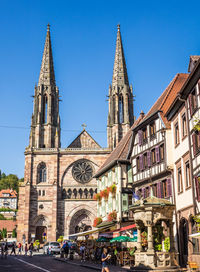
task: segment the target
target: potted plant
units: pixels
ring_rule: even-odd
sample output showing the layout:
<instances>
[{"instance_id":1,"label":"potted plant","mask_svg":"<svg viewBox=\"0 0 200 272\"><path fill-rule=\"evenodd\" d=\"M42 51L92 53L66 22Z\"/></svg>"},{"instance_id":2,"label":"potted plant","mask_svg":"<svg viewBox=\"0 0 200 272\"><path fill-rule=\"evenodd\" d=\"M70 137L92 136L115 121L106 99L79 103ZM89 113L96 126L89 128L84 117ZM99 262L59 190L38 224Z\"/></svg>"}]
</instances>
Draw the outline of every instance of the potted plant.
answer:
<instances>
[{"instance_id":1,"label":"potted plant","mask_svg":"<svg viewBox=\"0 0 200 272\"><path fill-rule=\"evenodd\" d=\"M98 193L94 195L93 199L100 202L102 198L103 197L99 194L101 193Z\"/></svg>"},{"instance_id":2,"label":"potted plant","mask_svg":"<svg viewBox=\"0 0 200 272\"><path fill-rule=\"evenodd\" d=\"M108 215L108 221L113 221L117 219L117 215L116 211L112 211L114 212L110 212Z\"/></svg>"},{"instance_id":3,"label":"potted plant","mask_svg":"<svg viewBox=\"0 0 200 272\"><path fill-rule=\"evenodd\" d=\"M93 226L96 227L101 223L102 223L102 218L101 217L97 217L94 219Z\"/></svg>"},{"instance_id":4,"label":"potted plant","mask_svg":"<svg viewBox=\"0 0 200 272\"><path fill-rule=\"evenodd\" d=\"M117 187L116 188L116 184L112 184L109 188L109 192L112 193L113 196L115 196Z\"/></svg>"},{"instance_id":5,"label":"potted plant","mask_svg":"<svg viewBox=\"0 0 200 272\"><path fill-rule=\"evenodd\" d=\"M108 188L104 189L102 192L102 196L103 196L105 200L107 200L109 195L109 191Z\"/></svg>"}]
</instances>

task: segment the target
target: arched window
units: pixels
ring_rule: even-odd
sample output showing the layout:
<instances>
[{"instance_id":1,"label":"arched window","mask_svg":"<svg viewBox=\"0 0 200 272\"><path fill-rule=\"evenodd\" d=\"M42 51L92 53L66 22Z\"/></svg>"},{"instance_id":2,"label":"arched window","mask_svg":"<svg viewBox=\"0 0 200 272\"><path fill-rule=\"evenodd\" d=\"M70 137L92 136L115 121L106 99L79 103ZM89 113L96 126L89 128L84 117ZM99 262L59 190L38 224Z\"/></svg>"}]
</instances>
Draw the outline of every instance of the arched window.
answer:
<instances>
[{"instance_id":1,"label":"arched window","mask_svg":"<svg viewBox=\"0 0 200 272\"><path fill-rule=\"evenodd\" d=\"M124 122L124 104L123 97L122 94L119 98L119 122L122 123Z\"/></svg>"},{"instance_id":2,"label":"arched window","mask_svg":"<svg viewBox=\"0 0 200 272\"><path fill-rule=\"evenodd\" d=\"M113 96L113 123L115 123L115 110L116 112L115 107L116 103L115 98L115 96Z\"/></svg>"},{"instance_id":3,"label":"arched window","mask_svg":"<svg viewBox=\"0 0 200 272\"><path fill-rule=\"evenodd\" d=\"M47 95L44 95L43 100L43 123L47 123L47 101L48 103Z\"/></svg>"},{"instance_id":4,"label":"arched window","mask_svg":"<svg viewBox=\"0 0 200 272\"><path fill-rule=\"evenodd\" d=\"M37 176L37 183L44 182L46 182L46 164L43 162L38 165Z\"/></svg>"}]
</instances>

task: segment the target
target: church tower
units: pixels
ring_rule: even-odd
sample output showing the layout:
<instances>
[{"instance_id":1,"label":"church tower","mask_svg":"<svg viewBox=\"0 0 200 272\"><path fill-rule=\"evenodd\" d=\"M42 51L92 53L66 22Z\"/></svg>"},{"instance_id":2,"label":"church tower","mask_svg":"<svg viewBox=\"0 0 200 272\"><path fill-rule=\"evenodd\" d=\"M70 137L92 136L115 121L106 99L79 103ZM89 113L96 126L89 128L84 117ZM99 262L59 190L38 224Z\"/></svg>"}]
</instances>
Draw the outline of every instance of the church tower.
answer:
<instances>
[{"instance_id":1,"label":"church tower","mask_svg":"<svg viewBox=\"0 0 200 272\"><path fill-rule=\"evenodd\" d=\"M127 132L132 125L134 121L133 108L133 93L132 86L129 85L128 77L125 59L120 29L120 25L118 25L115 58L114 63L112 83L109 87L109 111L107 125L107 136L108 146L111 150L115 148L118 143Z\"/></svg>"},{"instance_id":2,"label":"church tower","mask_svg":"<svg viewBox=\"0 0 200 272\"><path fill-rule=\"evenodd\" d=\"M54 69L51 43L50 32L50 24L47 27L47 32L42 61L41 67L38 84L35 88L34 99L34 108L32 117L31 128L29 143L29 147L38 148L60 148L60 127L59 104L59 91L57 86L56 86Z\"/></svg>"}]
</instances>

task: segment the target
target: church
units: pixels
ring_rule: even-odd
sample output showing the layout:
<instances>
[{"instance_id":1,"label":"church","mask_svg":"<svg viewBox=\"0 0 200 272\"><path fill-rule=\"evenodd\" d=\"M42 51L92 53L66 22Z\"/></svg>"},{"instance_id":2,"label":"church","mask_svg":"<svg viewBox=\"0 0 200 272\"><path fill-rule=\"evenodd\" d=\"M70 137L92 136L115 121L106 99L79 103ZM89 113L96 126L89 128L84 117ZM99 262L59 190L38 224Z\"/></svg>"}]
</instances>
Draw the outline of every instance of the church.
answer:
<instances>
[{"instance_id":1,"label":"church","mask_svg":"<svg viewBox=\"0 0 200 272\"><path fill-rule=\"evenodd\" d=\"M94 176L100 167L105 161L108 156L127 132L134 122L133 105L133 91L132 87L129 83L120 30L120 26L118 24L115 58L114 63L112 83L109 87L108 98L109 110L108 108L107 135L108 148L102 148L91 136L85 129L79 134L69 146L65 147L61 147L60 137L61 131L59 109L59 89L56 84L50 33L50 26L48 25L38 84L35 86L33 112L32 116L29 143L25 150L25 160L24 183L20 185L17 221L17 230L18 240L29 242L33 239L38 239L42 243L44 238L49 241L55 241L61 234L68 238L70 234L90 230L93 225L93 221L97 214L97 205L93 197L97 190L97 182Z\"/></svg>"}]
</instances>

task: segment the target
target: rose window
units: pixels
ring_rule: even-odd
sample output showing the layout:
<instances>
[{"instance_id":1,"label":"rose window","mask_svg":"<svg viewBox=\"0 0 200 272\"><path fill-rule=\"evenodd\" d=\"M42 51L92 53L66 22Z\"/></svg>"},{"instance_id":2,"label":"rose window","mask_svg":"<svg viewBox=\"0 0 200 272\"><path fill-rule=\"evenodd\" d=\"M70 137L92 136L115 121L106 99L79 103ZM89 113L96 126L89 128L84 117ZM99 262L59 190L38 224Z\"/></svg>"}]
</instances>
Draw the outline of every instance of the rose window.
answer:
<instances>
[{"instance_id":1,"label":"rose window","mask_svg":"<svg viewBox=\"0 0 200 272\"><path fill-rule=\"evenodd\" d=\"M81 183L85 183L89 182L92 178L93 174L93 169L90 163L84 160L82 161L80 161L76 162L72 168L72 174L75 180Z\"/></svg>"}]
</instances>

